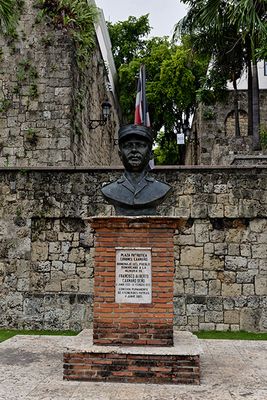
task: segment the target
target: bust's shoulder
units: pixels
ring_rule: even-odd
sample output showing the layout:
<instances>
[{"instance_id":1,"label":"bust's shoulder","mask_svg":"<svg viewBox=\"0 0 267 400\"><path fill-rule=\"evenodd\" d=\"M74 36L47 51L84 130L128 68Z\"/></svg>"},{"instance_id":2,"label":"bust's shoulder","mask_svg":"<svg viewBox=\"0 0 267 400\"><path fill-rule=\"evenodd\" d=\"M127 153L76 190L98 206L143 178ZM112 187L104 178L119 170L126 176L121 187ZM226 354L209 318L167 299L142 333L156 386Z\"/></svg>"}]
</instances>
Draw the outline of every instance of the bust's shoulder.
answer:
<instances>
[{"instance_id":1,"label":"bust's shoulder","mask_svg":"<svg viewBox=\"0 0 267 400\"><path fill-rule=\"evenodd\" d=\"M159 191L162 191L167 193L170 189L171 191L171 186L168 184L162 181L160 181L151 176L148 175L146 178L146 179L148 182L150 187L154 187L155 188Z\"/></svg>"}]
</instances>

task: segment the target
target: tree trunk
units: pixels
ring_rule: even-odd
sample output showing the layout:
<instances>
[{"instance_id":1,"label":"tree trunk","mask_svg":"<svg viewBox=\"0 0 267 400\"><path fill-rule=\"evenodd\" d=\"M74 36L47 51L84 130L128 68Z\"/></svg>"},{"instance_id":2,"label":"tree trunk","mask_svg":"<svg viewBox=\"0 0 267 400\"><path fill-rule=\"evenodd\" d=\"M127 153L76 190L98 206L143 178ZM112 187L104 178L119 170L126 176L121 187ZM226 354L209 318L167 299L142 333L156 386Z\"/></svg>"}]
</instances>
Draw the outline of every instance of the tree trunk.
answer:
<instances>
[{"instance_id":1,"label":"tree trunk","mask_svg":"<svg viewBox=\"0 0 267 400\"><path fill-rule=\"evenodd\" d=\"M251 61L249 61L247 65L248 67L248 135L251 136L253 135L253 119L252 100L252 74Z\"/></svg>"},{"instance_id":2,"label":"tree trunk","mask_svg":"<svg viewBox=\"0 0 267 400\"><path fill-rule=\"evenodd\" d=\"M260 150L260 114L259 93L259 85L258 76L257 61L253 61L252 68L252 101L253 123L253 150Z\"/></svg>"},{"instance_id":3,"label":"tree trunk","mask_svg":"<svg viewBox=\"0 0 267 400\"><path fill-rule=\"evenodd\" d=\"M239 95L238 93L236 80L235 77L233 81L234 93L234 103L235 121L235 135L236 137L240 137L240 129L239 112Z\"/></svg>"}]
</instances>

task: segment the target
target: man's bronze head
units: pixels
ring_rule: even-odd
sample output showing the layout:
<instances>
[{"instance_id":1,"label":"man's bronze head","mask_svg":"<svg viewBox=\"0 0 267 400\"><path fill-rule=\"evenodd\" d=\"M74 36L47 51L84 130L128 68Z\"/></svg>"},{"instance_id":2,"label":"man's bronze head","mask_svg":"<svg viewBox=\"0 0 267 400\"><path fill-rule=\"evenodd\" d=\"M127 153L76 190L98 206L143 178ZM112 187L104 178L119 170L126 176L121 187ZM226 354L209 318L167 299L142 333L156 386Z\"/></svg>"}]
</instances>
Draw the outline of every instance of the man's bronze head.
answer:
<instances>
[{"instance_id":1,"label":"man's bronze head","mask_svg":"<svg viewBox=\"0 0 267 400\"><path fill-rule=\"evenodd\" d=\"M120 128L119 133L119 155L127 172L141 172L146 169L152 154L152 148L153 140L150 129L146 127L138 125L127 125Z\"/></svg>"}]
</instances>

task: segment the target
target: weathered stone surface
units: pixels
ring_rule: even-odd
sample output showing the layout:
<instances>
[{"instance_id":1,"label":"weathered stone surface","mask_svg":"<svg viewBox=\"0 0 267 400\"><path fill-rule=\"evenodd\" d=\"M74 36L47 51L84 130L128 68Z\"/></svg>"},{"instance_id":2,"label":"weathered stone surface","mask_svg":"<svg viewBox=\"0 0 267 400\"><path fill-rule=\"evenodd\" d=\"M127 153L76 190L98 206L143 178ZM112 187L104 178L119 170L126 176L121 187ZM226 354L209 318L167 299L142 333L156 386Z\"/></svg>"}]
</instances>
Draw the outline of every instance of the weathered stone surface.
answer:
<instances>
[{"instance_id":1,"label":"weathered stone surface","mask_svg":"<svg viewBox=\"0 0 267 400\"><path fill-rule=\"evenodd\" d=\"M256 310L249 308L242 308L240 312L240 328L241 330L250 331L254 331L259 329L259 323L261 316L261 310Z\"/></svg>"},{"instance_id":2,"label":"weathered stone surface","mask_svg":"<svg viewBox=\"0 0 267 400\"><path fill-rule=\"evenodd\" d=\"M13 170L1 171L0 184L0 326L19 326L57 329L74 327L78 329L91 323L92 287L94 272L94 236L89 225L83 218L87 216L111 214L112 210L99 195L102 184L119 177L120 170L90 170L82 171L77 170L67 171L49 170L24 172ZM244 308L260 313L260 318L256 318L257 329L265 329L266 321L263 311L267 306L264 302L267 266L262 250L266 216L266 199L262 197L261 214L255 219L245 218L211 218L205 217L180 220L175 233L175 265L174 302L176 316L181 316L179 323L181 329L200 329L200 326L215 329L241 329L236 314ZM251 172L214 171L212 176L205 171L199 175L192 170L179 169L179 175L176 171L153 170L154 177L174 185L174 195L167 200L162 212L169 215L179 202L178 195L194 196L188 207L208 201L214 202L227 198L232 202L242 203L244 194L236 189L247 184L253 194L258 186L264 187L265 175L261 170L255 175ZM212 193L214 183L223 178L227 183L228 193ZM59 317L61 306L68 310L64 315L66 321ZM21 240L27 239L27 246L18 246ZM220 312L227 316L227 322L219 318ZM193 179L187 179L185 188L183 181L193 175Z\"/></svg>"},{"instance_id":3,"label":"weathered stone surface","mask_svg":"<svg viewBox=\"0 0 267 400\"><path fill-rule=\"evenodd\" d=\"M119 122L117 108L114 99L114 94L109 93L114 89L108 87L109 83L106 76L104 60L97 41L91 58L88 62L87 68L80 70L75 62L76 50L73 40L61 30L54 27L43 19L39 23L35 23L38 11L33 0L25 0L16 32L16 43L12 44L12 52L8 36L1 35L1 61L0 65L1 85L0 102L5 99L8 105L7 109L0 112L1 147L0 154L0 166L17 167L38 166L44 167L51 166L67 167L75 165L107 165L119 163L116 148L113 143ZM98 118L101 112L101 104L104 98L108 98L112 105L110 118L105 127L98 127L92 136L88 126L89 118ZM44 44L47 38L49 45ZM8 201L13 201L11 195Z\"/></svg>"},{"instance_id":4,"label":"weathered stone surface","mask_svg":"<svg viewBox=\"0 0 267 400\"><path fill-rule=\"evenodd\" d=\"M195 266L193 267L201 266L203 262L203 248L201 247L186 246L181 249L181 265L190 266Z\"/></svg>"}]
</instances>

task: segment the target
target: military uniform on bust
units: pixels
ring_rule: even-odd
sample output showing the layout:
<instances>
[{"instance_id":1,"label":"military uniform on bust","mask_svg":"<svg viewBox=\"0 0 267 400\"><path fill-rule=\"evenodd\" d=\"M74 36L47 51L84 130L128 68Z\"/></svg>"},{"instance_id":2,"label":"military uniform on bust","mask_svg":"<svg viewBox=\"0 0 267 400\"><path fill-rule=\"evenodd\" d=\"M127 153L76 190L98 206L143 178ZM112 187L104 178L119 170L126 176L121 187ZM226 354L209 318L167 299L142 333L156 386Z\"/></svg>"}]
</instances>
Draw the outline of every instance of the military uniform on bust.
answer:
<instances>
[{"instance_id":1,"label":"military uniform on bust","mask_svg":"<svg viewBox=\"0 0 267 400\"><path fill-rule=\"evenodd\" d=\"M146 127L138 125L126 125L119 129L119 154L125 168L125 172L118 180L103 187L101 191L104 197L109 203L114 205L117 215L157 215L156 208L165 198L169 194L171 187L167 184L157 180L150 176L148 172L148 165L151 157L153 140L150 129Z\"/></svg>"}]
</instances>

